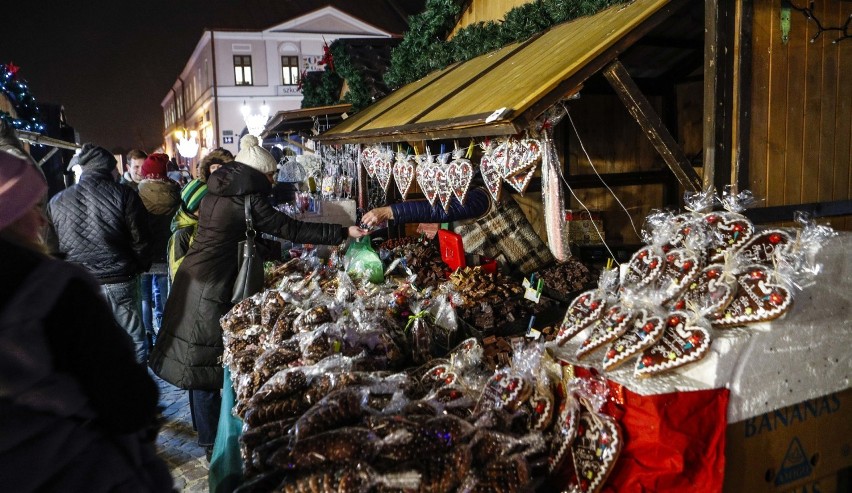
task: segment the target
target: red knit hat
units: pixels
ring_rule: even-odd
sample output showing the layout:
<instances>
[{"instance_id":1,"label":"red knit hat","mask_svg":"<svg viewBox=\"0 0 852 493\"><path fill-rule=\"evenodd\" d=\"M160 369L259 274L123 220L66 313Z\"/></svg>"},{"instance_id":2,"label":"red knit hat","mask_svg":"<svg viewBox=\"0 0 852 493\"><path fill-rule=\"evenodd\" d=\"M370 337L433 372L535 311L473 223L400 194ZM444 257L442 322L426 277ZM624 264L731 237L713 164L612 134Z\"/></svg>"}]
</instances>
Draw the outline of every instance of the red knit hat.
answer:
<instances>
[{"instance_id":1,"label":"red knit hat","mask_svg":"<svg viewBox=\"0 0 852 493\"><path fill-rule=\"evenodd\" d=\"M169 159L166 154L158 153L148 155L142 166L141 173L142 177L146 179L167 179L167 166Z\"/></svg>"}]
</instances>

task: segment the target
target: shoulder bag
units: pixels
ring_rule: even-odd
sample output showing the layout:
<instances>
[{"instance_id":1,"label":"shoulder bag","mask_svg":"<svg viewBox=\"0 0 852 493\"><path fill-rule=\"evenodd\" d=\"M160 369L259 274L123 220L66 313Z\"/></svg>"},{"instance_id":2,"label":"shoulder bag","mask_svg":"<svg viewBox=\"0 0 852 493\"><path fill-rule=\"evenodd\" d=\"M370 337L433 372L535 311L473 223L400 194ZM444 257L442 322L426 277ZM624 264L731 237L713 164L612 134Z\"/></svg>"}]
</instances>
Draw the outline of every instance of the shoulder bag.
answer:
<instances>
[{"instance_id":1,"label":"shoulder bag","mask_svg":"<svg viewBox=\"0 0 852 493\"><path fill-rule=\"evenodd\" d=\"M261 291L264 285L263 259L258 255L255 245L255 232L252 222L249 196L245 196L244 204L246 227L246 240L239 243L238 248L238 270L232 294L231 302L235 304Z\"/></svg>"}]
</instances>

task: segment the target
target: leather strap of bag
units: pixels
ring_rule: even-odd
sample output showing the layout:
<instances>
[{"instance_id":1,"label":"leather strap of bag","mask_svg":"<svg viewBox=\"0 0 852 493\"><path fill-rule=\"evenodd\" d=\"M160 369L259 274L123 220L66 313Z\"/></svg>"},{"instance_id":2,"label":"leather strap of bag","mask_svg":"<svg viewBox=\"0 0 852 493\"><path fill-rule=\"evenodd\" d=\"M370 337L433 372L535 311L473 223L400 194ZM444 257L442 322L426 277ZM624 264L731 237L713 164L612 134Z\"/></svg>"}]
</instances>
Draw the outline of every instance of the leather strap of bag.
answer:
<instances>
[{"instance_id":1,"label":"leather strap of bag","mask_svg":"<svg viewBox=\"0 0 852 493\"><path fill-rule=\"evenodd\" d=\"M246 236L247 240L253 240L256 235L256 232L253 227L253 223L251 214L250 197L246 195L244 202L244 206L246 226Z\"/></svg>"}]
</instances>

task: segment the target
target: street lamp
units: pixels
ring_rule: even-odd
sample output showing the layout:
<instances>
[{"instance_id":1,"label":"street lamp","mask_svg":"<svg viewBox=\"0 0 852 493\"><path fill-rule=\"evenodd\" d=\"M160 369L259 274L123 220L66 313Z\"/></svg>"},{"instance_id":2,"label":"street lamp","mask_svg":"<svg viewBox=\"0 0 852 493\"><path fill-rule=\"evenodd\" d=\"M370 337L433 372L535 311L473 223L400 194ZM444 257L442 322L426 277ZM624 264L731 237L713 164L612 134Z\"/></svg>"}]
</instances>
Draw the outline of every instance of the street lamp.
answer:
<instances>
[{"instance_id":1,"label":"street lamp","mask_svg":"<svg viewBox=\"0 0 852 493\"><path fill-rule=\"evenodd\" d=\"M269 106L264 101L260 109L260 113L252 113L252 112L245 100L240 110L249 133L257 137L259 141L262 133L268 120L269 120L270 110Z\"/></svg>"},{"instance_id":2,"label":"street lamp","mask_svg":"<svg viewBox=\"0 0 852 493\"><path fill-rule=\"evenodd\" d=\"M180 130L175 130L175 136L178 140L177 149L181 156L187 159L191 159L197 156L199 148L199 143L197 139L198 132L194 130L187 132Z\"/></svg>"}]
</instances>

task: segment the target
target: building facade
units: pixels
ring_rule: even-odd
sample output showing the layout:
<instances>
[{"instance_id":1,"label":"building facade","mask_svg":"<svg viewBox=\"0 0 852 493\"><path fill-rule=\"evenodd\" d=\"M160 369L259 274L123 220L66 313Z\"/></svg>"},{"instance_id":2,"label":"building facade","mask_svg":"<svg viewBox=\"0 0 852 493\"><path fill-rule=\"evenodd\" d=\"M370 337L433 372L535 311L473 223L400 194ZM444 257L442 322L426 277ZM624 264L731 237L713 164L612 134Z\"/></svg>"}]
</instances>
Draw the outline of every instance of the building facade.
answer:
<instances>
[{"instance_id":1,"label":"building facade","mask_svg":"<svg viewBox=\"0 0 852 493\"><path fill-rule=\"evenodd\" d=\"M299 81L301 73L321 69L325 46L340 38L387 38L396 34L375 26L335 7L327 6L260 31L206 30L179 76L161 103L164 119L164 151L188 164L201 158L211 149L222 147L236 154L240 137L248 132L244 111L259 115L262 106L267 106L270 114L300 108L302 97ZM184 155L178 151L179 135L194 136L198 144L198 152Z\"/></svg>"}]
</instances>

